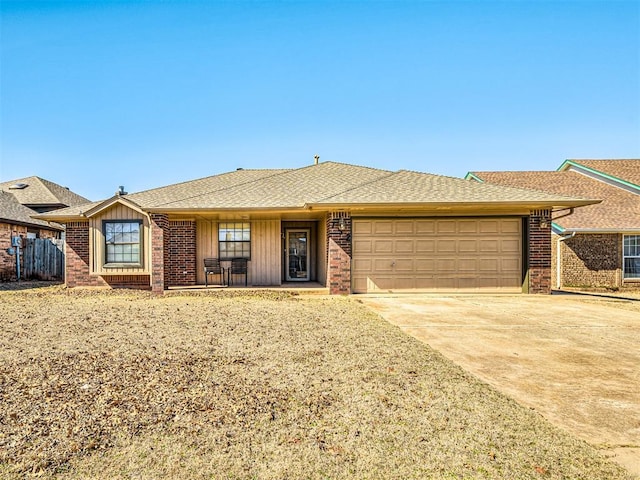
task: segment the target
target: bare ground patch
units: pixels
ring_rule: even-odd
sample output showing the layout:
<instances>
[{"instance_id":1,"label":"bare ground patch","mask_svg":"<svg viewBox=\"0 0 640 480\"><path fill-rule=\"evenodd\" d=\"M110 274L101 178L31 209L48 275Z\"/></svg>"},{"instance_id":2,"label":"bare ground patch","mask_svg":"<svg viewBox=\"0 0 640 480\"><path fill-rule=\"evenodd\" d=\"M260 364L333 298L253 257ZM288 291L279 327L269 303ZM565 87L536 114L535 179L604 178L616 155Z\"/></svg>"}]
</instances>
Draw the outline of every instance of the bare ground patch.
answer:
<instances>
[{"instance_id":1,"label":"bare ground patch","mask_svg":"<svg viewBox=\"0 0 640 480\"><path fill-rule=\"evenodd\" d=\"M19 478L30 475L63 478L549 478L628 478L623 470L603 458L590 445L556 429L534 412L523 408L348 298L295 297L282 292L168 294L161 298L141 292L73 290L54 287L25 292L0 292L2 336L0 340L0 477Z\"/></svg>"}]
</instances>

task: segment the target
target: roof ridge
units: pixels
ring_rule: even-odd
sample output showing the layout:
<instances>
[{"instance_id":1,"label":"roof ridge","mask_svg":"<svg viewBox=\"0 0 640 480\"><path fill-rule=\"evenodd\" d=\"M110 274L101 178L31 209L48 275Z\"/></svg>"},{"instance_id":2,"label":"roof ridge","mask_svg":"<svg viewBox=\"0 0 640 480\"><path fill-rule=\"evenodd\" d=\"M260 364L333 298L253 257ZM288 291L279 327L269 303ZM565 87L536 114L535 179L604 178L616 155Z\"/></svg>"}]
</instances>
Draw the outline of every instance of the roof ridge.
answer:
<instances>
[{"instance_id":1,"label":"roof ridge","mask_svg":"<svg viewBox=\"0 0 640 480\"><path fill-rule=\"evenodd\" d=\"M352 191L377 182L387 178L389 178L399 173L399 171L394 172L385 170L377 169L372 170L378 170L382 172L388 172L388 174L367 182L361 183L336 193L323 198L318 199L310 203L318 203L323 202L333 197L344 194L350 191Z\"/></svg>"},{"instance_id":2,"label":"roof ridge","mask_svg":"<svg viewBox=\"0 0 640 480\"><path fill-rule=\"evenodd\" d=\"M239 171L267 171L271 170L275 171L290 170L292 169L271 169L267 168L263 169L247 169L243 168L226 172L210 175L180 182L162 186L134 192L128 195L137 195L150 192L156 190L164 189L168 187L172 187L198 181L204 180L215 177L221 177L227 175L233 174Z\"/></svg>"}]
</instances>

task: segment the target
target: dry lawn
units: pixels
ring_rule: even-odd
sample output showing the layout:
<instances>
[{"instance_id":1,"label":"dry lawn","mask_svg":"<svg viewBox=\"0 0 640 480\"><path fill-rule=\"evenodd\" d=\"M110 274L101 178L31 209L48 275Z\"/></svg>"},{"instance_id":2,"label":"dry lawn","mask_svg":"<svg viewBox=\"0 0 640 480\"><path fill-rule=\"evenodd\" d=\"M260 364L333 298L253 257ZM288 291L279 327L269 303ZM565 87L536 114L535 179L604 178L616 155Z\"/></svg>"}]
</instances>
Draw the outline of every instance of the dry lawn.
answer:
<instances>
[{"instance_id":1,"label":"dry lawn","mask_svg":"<svg viewBox=\"0 0 640 480\"><path fill-rule=\"evenodd\" d=\"M589 445L553 427L537 414L502 395L372 313L352 298L297 297L283 292L228 292L174 293L159 297L140 292L67 290L59 286L19 292L0 291L0 477L5 478L193 478L275 478L610 479L629 478L619 467L603 458Z\"/></svg>"}]
</instances>

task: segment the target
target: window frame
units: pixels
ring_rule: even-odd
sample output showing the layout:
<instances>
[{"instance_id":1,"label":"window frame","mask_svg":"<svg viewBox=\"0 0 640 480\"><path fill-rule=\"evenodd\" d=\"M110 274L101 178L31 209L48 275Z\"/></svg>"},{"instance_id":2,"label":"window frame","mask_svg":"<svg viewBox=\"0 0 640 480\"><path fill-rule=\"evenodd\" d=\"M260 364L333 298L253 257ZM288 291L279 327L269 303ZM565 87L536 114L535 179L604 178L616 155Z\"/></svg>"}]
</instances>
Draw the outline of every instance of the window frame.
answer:
<instances>
[{"instance_id":1,"label":"window frame","mask_svg":"<svg viewBox=\"0 0 640 480\"><path fill-rule=\"evenodd\" d=\"M243 258L249 261L251 260L251 223L244 221L227 221L218 223L218 255L220 260L227 261L237 258ZM233 246L233 248L228 247Z\"/></svg>"},{"instance_id":2,"label":"window frame","mask_svg":"<svg viewBox=\"0 0 640 480\"><path fill-rule=\"evenodd\" d=\"M108 268L143 268L143 236L144 228L142 219L108 219L102 220L102 227L104 251L103 258L104 260L103 267ZM107 224L138 224L138 242L129 242L109 243L107 239ZM116 261L108 262L108 245L134 245L138 244L138 257L137 261Z\"/></svg>"},{"instance_id":3,"label":"window frame","mask_svg":"<svg viewBox=\"0 0 640 480\"><path fill-rule=\"evenodd\" d=\"M636 263L640 263L640 234L633 234L629 235L622 235L622 273L624 281L640 281L640 271L634 272L635 276L628 276L632 272L627 272L627 259L636 259ZM634 245L626 244L627 239L631 240L634 236L635 243ZM632 248L635 250L635 255L627 254L627 252L631 253ZM639 266L636 268L640 268L640 264Z\"/></svg>"}]
</instances>

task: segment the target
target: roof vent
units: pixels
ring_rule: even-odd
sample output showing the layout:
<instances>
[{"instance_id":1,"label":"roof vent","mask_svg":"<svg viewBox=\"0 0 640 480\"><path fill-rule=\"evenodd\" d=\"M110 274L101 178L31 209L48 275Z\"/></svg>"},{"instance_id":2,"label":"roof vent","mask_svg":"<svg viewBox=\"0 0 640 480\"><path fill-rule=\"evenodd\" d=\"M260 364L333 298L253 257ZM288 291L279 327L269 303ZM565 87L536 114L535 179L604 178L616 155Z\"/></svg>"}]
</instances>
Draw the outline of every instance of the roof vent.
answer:
<instances>
[{"instance_id":1,"label":"roof vent","mask_svg":"<svg viewBox=\"0 0 640 480\"><path fill-rule=\"evenodd\" d=\"M124 190L124 186L119 186L119 190L117 192L116 190L116 195L120 196L124 195L128 195L126 194L129 193Z\"/></svg>"},{"instance_id":2,"label":"roof vent","mask_svg":"<svg viewBox=\"0 0 640 480\"><path fill-rule=\"evenodd\" d=\"M241 167L240 167L239 167L235 170L237 171L241 171L245 169Z\"/></svg>"},{"instance_id":3,"label":"roof vent","mask_svg":"<svg viewBox=\"0 0 640 480\"><path fill-rule=\"evenodd\" d=\"M8 188L11 190L20 190L25 188L29 185L25 183L17 183L12 185Z\"/></svg>"},{"instance_id":4,"label":"roof vent","mask_svg":"<svg viewBox=\"0 0 640 480\"><path fill-rule=\"evenodd\" d=\"M314 157L314 163L316 166L319 162L320 156L316 154Z\"/></svg>"}]
</instances>

